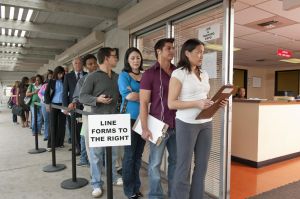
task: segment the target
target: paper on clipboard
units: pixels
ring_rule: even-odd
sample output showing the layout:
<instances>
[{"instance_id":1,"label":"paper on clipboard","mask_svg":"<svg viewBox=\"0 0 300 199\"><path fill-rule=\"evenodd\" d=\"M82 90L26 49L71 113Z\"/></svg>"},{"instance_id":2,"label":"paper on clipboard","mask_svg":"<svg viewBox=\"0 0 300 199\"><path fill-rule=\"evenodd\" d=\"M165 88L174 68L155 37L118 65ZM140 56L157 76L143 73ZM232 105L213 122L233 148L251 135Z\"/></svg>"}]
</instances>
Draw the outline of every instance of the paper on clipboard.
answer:
<instances>
[{"instance_id":1,"label":"paper on clipboard","mask_svg":"<svg viewBox=\"0 0 300 199\"><path fill-rule=\"evenodd\" d=\"M160 143L159 141L164 135L167 131L168 127L168 125L154 117L150 115L148 115L148 127L149 129L152 133L152 138L154 139L148 139L153 143L159 145ZM137 132L138 134L142 135L142 129L140 117L138 117L133 127L133 131Z\"/></svg>"},{"instance_id":2,"label":"paper on clipboard","mask_svg":"<svg viewBox=\"0 0 300 199\"><path fill-rule=\"evenodd\" d=\"M208 108L203 110L202 110L196 118L197 120L200 119L207 119L213 117L214 114L216 113L220 106L221 101L228 98L233 94L234 94L236 90L234 86L232 85L223 85L219 90L213 97L211 100L215 103Z\"/></svg>"}]
</instances>

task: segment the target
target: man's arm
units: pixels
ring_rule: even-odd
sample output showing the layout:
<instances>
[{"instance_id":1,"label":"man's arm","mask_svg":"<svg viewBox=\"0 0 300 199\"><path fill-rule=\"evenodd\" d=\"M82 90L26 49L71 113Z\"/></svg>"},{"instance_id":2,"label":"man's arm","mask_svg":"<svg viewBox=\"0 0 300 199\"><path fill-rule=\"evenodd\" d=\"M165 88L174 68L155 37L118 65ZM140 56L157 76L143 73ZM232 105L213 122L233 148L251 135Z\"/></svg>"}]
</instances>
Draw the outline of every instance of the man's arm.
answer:
<instances>
[{"instance_id":1,"label":"man's arm","mask_svg":"<svg viewBox=\"0 0 300 199\"><path fill-rule=\"evenodd\" d=\"M149 112L148 107L150 102L151 96L151 92L150 90L140 89L140 117L142 128L142 138L146 140L151 139L152 139L152 132L149 130L147 120L148 122L148 116Z\"/></svg>"},{"instance_id":2,"label":"man's arm","mask_svg":"<svg viewBox=\"0 0 300 199\"><path fill-rule=\"evenodd\" d=\"M68 105L68 101L69 85L69 76L68 74L66 75L65 76L63 83L63 89L62 100L63 106L67 107Z\"/></svg>"}]
</instances>

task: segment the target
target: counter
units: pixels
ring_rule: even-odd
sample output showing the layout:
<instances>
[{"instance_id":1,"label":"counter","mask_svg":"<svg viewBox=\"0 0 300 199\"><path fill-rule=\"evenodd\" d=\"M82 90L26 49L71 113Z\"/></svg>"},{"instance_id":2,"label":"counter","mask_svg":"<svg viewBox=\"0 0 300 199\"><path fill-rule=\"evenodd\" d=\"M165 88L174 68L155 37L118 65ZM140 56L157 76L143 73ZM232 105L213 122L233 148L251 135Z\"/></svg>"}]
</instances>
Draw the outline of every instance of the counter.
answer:
<instances>
[{"instance_id":1,"label":"counter","mask_svg":"<svg viewBox=\"0 0 300 199\"><path fill-rule=\"evenodd\" d=\"M254 167L262 167L277 162L295 157L300 155L300 102L290 101L292 102L274 101L246 100L234 100L232 109L232 160L244 163Z\"/></svg>"}]
</instances>

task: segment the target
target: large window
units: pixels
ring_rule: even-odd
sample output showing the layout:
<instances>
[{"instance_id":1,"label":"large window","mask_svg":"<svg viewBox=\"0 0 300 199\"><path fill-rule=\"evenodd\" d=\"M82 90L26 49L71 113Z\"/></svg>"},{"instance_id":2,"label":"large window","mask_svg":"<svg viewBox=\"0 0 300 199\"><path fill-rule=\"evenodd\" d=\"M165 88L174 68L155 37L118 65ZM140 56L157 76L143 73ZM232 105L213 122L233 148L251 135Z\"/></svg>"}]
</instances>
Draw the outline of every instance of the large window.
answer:
<instances>
[{"instance_id":1,"label":"large window","mask_svg":"<svg viewBox=\"0 0 300 199\"><path fill-rule=\"evenodd\" d=\"M155 44L158 40L166 37L166 28L167 27L163 26L159 28L136 37L137 47L141 52L143 56L144 62L143 60L144 68L145 70L155 63L156 59L154 51L154 46Z\"/></svg>"},{"instance_id":2,"label":"large window","mask_svg":"<svg viewBox=\"0 0 300 199\"><path fill-rule=\"evenodd\" d=\"M300 82L299 79L300 74L300 70L289 70L287 71L276 71L275 74L275 96L295 96L299 95L299 86Z\"/></svg>"},{"instance_id":3,"label":"large window","mask_svg":"<svg viewBox=\"0 0 300 199\"><path fill-rule=\"evenodd\" d=\"M230 69L224 67L227 67L228 63L224 61L224 49L228 47L223 45L223 37L224 29L223 25L224 21L224 9L222 4L217 4L211 5L201 4L197 7L195 7L190 10L165 20L164 26L156 24L156 28L155 29L148 27L149 31L145 33L145 30L132 34L133 41L132 43L140 49L145 60L145 68L151 66L155 60L155 56L153 47L157 40L168 37L175 37L175 56L173 62L176 65L179 59L180 50L183 43L190 38L198 38L203 41L205 41L205 51L203 68L207 71L210 76L210 83L211 89L209 95L213 96L223 84L227 81L227 77ZM214 117L213 122L213 137L212 148L209 161L206 179L205 191L210 195L219 198L225 198L228 193L228 189L227 185L229 177L227 171L230 160L227 155L227 144L226 146L227 134L224 128L224 118L227 117L222 108ZM162 171L167 172L167 152L166 155L163 159ZM146 145L143 156L143 160L147 163L149 150ZM210 36L206 37L205 31L209 31ZM206 3L218 2L210 0Z\"/></svg>"}]
</instances>

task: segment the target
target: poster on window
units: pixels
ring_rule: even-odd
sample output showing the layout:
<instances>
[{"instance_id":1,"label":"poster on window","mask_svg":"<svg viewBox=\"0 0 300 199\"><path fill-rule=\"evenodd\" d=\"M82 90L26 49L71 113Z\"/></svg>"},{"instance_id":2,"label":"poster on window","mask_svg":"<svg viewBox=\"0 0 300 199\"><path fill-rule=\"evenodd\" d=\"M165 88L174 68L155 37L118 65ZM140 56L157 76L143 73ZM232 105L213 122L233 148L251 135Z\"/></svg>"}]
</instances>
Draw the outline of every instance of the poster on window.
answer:
<instances>
[{"instance_id":1,"label":"poster on window","mask_svg":"<svg viewBox=\"0 0 300 199\"><path fill-rule=\"evenodd\" d=\"M217 78L217 52L210 52L212 53L207 53L203 55L202 65L201 68L207 72L209 76L210 79Z\"/></svg>"}]
</instances>

